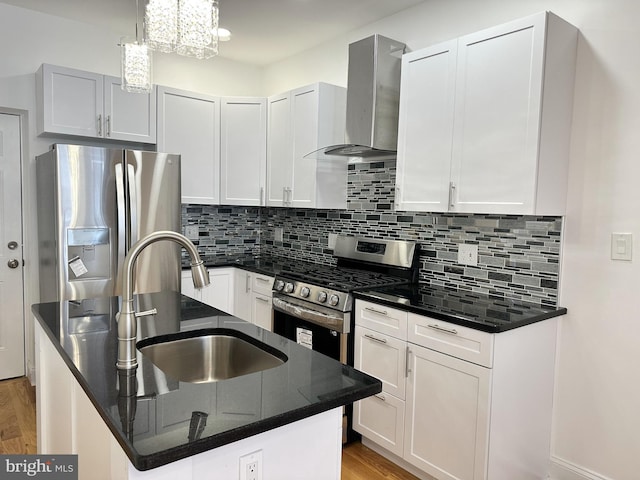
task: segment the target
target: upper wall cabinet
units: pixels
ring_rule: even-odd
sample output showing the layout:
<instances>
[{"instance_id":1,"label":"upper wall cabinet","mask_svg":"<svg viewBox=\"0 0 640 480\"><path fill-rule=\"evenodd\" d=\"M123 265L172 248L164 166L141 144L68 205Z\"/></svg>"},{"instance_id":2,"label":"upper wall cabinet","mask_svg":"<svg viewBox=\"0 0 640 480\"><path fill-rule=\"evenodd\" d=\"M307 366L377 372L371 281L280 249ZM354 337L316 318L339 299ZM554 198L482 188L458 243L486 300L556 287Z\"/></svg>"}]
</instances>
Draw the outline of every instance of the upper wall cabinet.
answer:
<instances>
[{"instance_id":1,"label":"upper wall cabinet","mask_svg":"<svg viewBox=\"0 0 640 480\"><path fill-rule=\"evenodd\" d=\"M260 206L265 205L266 167L267 98L240 98L226 97L221 99L221 118L220 153L221 170L220 174L221 184L221 203L227 205L239 205Z\"/></svg>"},{"instance_id":2,"label":"upper wall cabinet","mask_svg":"<svg viewBox=\"0 0 640 480\"><path fill-rule=\"evenodd\" d=\"M538 14L404 55L402 67L397 174L396 209L401 210L473 213L564 215L565 209L577 37L577 29L551 13Z\"/></svg>"},{"instance_id":3,"label":"upper wall cabinet","mask_svg":"<svg viewBox=\"0 0 640 480\"><path fill-rule=\"evenodd\" d=\"M181 155L181 183L183 203L204 204L220 204L220 98L158 86L158 151L169 153L177 153Z\"/></svg>"},{"instance_id":4,"label":"upper wall cabinet","mask_svg":"<svg viewBox=\"0 0 640 480\"><path fill-rule=\"evenodd\" d=\"M303 157L319 148L344 142L346 107L346 88L324 83L317 83L268 98L267 161L267 205L303 208L346 208L347 161L318 160Z\"/></svg>"},{"instance_id":5,"label":"upper wall cabinet","mask_svg":"<svg viewBox=\"0 0 640 480\"><path fill-rule=\"evenodd\" d=\"M156 96L155 91L150 94L129 93L121 90L121 82L119 78L47 64L43 64L37 72L37 113L38 134L57 134L147 143L156 143Z\"/></svg>"}]
</instances>

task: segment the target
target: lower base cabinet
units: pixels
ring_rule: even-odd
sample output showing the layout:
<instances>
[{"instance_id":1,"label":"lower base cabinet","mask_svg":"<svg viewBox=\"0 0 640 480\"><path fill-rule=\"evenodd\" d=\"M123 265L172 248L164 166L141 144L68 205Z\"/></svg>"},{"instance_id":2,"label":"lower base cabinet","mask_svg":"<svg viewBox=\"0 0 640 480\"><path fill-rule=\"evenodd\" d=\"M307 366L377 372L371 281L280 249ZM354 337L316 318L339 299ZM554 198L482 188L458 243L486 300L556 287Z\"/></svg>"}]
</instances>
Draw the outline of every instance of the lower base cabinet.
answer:
<instances>
[{"instance_id":1,"label":"lower base cabinet","mask_svg":"<svg viewBox=\"0 0 640 480\"><path fill-rule=\"evenodd\" d=\"M489 402L491 369L415 345L409 344L409 356L410 374L408 378L404 446L404 457L408 462L439 479L485 479L489 420Z\"/></svg>"},{"instance_id":2,"label":"lower base cabinet","mask_svg":"<svg viewBox=\"0 0 640 480\"><path fill-rule=\"evenodd\" d=\"M273 277L233 267L218 267L209 269L210 285L198 290L193 287L190 270L183 270L182 275L182 282L181 293L267 330L272 331L272 293Z\"/></svg>"},{"instance_id":3,"label":"lower base cabinet","mask_svg":"<svg viewBox=\"0 0 640 480\"><path fill-rule=\"evenodd\" d=\"M392 460L410 465L438 480L531 480L545 478L549 474L552 406L557 320L551 319L497 334L489 334L410 313L405 313L408 330L406 345L406 386L404 390L396 388L398 376L394 374L385 375L380 366L399 361L389 348L390 341L380 331L372 333L358 325L359 319L366 318L365 308L371 310L371 303L356 301L355 367L381 379L384 390L379 394L357 402L354 408L354 428L368 441L381 447L378 451ZM385 307L379 310L389 314L393 309ZM372 355L372 341L378 354ZM384 349L390 350L385 359Z\"/></svg>"},{"instance_id":4,"label":"lower base cabinet","mask_svg":"<svg viewBox=\"0 0 640 480\"><path fill-rule=\"evenodd\" d=\"M233 274L234 268L213 268L209 270L210 284L198 290L193 285L192 278L190 270L183 270L181 280L181 293L227 313L234 314L233 309Z\"/></svg>"}]
</instances>

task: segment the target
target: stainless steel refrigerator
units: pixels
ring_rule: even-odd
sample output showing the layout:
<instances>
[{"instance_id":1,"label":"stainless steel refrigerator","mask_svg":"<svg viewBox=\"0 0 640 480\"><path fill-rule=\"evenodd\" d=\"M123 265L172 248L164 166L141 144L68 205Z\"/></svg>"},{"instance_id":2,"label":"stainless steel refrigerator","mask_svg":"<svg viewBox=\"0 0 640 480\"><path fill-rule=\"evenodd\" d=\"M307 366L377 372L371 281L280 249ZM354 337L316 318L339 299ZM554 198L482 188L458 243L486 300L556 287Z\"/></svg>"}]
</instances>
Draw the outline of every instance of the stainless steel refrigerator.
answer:
<instances>
[{"instance_id":1,"label":"stainless steel refrigerator","mask_svg":"<svg viewBox=\"0 0 640 480\"><path fill-rule=\"evenodd\" d=\"M41 302L103 297L120 295L120 276L125 254L137 240L154 231L169 230L180 232L181 224L180 156L151 152L87 146L55 144L50 151L36 158L38 210L39 269ZM174 242L158 242L145 249L137 260L135 282L136 294L166 290L180 291L180 249Z\"/></svg>"}]
</instances>

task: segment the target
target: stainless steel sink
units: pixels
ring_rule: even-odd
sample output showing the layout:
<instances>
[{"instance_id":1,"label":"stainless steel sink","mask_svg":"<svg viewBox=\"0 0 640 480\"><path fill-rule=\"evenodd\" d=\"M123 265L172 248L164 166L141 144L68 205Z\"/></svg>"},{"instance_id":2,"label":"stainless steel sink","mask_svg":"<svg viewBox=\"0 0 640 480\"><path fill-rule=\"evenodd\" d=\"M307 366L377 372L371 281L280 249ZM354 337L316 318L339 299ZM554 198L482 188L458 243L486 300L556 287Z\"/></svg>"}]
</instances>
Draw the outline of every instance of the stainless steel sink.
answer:
<instances>
[{"instance_id":1,"label":"stainless steel sink","mask_svg":"<svg viewBox=\"0 0 640 480\"><path fill-rule=\"evenodd\" d=\"M205 329L143 340L137 343L138 350L157 367L169 376L178 381L194 383L204 383L217 381L266 370L284 364L288 357L281 352L238 331L229 329Z\"/></svg>"}]
</instances>

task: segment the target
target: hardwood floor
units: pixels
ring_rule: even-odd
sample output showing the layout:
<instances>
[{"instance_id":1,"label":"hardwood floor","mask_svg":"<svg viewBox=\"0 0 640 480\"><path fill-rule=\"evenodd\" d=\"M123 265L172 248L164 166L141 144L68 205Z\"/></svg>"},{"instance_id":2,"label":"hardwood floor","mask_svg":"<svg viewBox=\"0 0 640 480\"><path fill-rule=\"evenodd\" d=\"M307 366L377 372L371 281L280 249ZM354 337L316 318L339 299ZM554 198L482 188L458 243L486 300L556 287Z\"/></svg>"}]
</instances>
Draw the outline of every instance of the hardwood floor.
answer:
<instances>
[{"instance_id":1,"label":"hardwood floor","mask_svg":"<svg viewBox=\"0 0 640 480\"><path fill-rule=\"evenodd\" d=\"M402 469L370 449L358 442L349 444L343 448L342 459L342 471L341 480L418 480L418 478Z\"/></svg>"},{"instance_id":2,"label":"hardwood floor","mask_svg":"<svg viewBox=\"0 0 640 480\"><path fill-rule=\"evenodd\" d=\"M36 421L35 390L26 377L0 381L0 454L35 454L37 446L36 437ZM417 478L358 442L349 444L343 449L342 460L342 473L341 480L417 480Z\"/></svg>"},{"instance_id":3,"label":"hardwood floor","mask_svg":"<svg viewBox=\"0 0 640 480\"><path fill-rule=\"evenodd\" d=\"M19 378L0 381L0 454L35 454L37 449L36 436L36 409L35 390L25 376Z\"/></svg>"}]
</instances>

